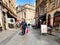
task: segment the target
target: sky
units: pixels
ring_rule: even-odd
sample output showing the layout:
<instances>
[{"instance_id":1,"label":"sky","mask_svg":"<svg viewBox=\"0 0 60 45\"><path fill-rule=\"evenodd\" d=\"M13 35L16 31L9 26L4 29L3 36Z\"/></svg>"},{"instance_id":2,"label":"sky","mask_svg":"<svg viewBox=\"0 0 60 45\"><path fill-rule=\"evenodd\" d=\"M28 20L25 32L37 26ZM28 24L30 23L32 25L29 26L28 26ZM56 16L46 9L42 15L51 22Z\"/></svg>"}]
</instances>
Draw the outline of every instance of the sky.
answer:
<instances>
[{"instance_id":1,"label":"sky","mask_svg":"<svg viewBox=\"0 0 60 45\"><path fill-rule=\"evenodd\" d=\"M26 3L33 5L35 5L35 0L16 0L16 6L21 5L28 4Z\"/></svg>"}]
</instances>

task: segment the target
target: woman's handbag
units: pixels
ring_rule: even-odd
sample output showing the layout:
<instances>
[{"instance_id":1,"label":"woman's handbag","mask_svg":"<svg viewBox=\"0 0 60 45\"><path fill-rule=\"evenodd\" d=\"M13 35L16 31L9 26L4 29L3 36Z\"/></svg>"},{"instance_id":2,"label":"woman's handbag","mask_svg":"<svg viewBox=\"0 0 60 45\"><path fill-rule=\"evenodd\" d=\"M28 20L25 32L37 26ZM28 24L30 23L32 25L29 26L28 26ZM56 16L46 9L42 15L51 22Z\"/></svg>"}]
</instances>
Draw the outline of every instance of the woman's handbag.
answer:
<instances>
[{"instance_id":1,"label":"woman's handbag","mask_svg":"<svg viewBox=\"0 0 60 45\"><path fill-rule=\"evenodd\" d=\"M28 32L28 28L26 28L25 33L28 34L29 30Z\"/></svg>"},{"instance_id":2,"label":"woman's handbag","mask_svg":"<svg viewBox=\"0 0 60 45\"><path fill-rule=\"evenodd\" d=\"M20 30L22 30L22 26L20 26Z\"/></svg>"}]
</instances>

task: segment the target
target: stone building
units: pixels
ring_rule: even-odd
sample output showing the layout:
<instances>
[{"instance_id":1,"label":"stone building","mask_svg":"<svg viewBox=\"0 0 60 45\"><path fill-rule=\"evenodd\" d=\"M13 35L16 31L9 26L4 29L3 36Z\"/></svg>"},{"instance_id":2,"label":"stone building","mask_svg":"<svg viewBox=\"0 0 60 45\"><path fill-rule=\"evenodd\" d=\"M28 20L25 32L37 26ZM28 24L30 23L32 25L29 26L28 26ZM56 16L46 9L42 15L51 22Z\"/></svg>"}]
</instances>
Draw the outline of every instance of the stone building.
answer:
<instances>
[{"instance_id":1,"label":"stone building","mask_svg":"<svg viewBox=\"0 0 60 45\"><path fill-rule=\"evenodd\" d=\"M36 20L37 22L36 23L38 23L38 18L40 18L39 22L41 20L42 22L41 15L44 15L44 14L46 15L46 21L45 21L46 23L49 26L51 25L51 26L54 26L54 24L59 25L59 18L60 18L59 14L60 15L60 0L36 0L36 15L35 16L38 17L38 18L36 18ZM58 21L57 21L58 18ZM40 16L40 17L39 17ZM43 16L44 17L44 16Z\"/></svg>"},{"instance_id":2,"label":"stone building","mask_svg":"<svg viewBox=\"0 0 60 45\"><path fill-rule=\"evenodd\" d=\"M60 0L47 0L46 7L47 5L47 11L46 22L48 25L49 27L49 25L54 26L55 23L56 26L59 25L60 21L59 23L60 19L59 21L60 15ZM57 21L57 19L58 19L58 20Z\"/></svg>"},{"instance_id":3,"label":"stone building","mask_svg":"<svg viewBox=\"0 0 60 45\"><path fill-rule=\"evenodd\" d=\"M15 4L15 0L0 0L0 28L1 26L2 30L5 30L10 29L15 27L15 23L17 19L16 14L16 9Z\"/></svg>"},{"instance_id":4,"label":"stone building","mask_svg":"<svg viewBox=\"0 0 60 45\"><path fill-rule=\"evenodd\" d=\"M47 13L46 6L46 0L36 0L36 14L35 15L36 19L35 17L36 23L36 24L39 28L41 23L42 25L45 21L46 23L46 11Z\"/></svg>"},{"instance_id":5,"label":"stone building","mask_svg":"<svg viewBox=\"0 0 60 45\"><path fill-rule=\"evenodd\" d=\"M22 18L24 18L26 21L28 25L34 18L35 14L35 7L29 4L26 4L22 6L17 6L17 16L19 20Z\"/></svg>"}]
</instances>

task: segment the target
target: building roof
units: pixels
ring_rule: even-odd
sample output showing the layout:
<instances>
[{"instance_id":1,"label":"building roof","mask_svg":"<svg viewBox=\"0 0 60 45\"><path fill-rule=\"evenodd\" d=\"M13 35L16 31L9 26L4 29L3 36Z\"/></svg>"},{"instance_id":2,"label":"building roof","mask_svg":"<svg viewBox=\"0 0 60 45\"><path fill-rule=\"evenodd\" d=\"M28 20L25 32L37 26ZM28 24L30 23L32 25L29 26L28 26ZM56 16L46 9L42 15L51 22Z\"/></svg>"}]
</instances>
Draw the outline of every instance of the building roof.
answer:
<instances>
[{"instance_id":1,"label":"building roof","mask_svg":"<svg viewBox=\"0 0 60 45\"><path fill-rule=\"evenodd\" d=\"M20 5L16 7L17 12L23 11L24 9L28 9L35 10L35 7L34 6L29 4L24 4L26 5Z\"/></svg>"}]
</instances>

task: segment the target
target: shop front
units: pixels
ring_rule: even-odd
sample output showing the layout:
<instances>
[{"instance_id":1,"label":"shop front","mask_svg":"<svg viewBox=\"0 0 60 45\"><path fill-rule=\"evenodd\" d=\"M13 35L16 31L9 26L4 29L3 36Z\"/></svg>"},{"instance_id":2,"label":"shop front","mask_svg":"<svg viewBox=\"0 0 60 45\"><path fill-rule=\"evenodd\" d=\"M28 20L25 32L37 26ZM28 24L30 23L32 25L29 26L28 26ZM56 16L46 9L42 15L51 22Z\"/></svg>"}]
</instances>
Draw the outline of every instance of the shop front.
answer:
<instances>
[{"instance_id":1,"label":"shop front","mask_svg":"<svg viewBox=\"0 0 60 45\"><path fill-rule=\"evenodd\" d=\"M60 23L60 12L56 12L54 15L54 26L59 27Z\"/></svg>"},{"instance_id":2,"label":"shop front","mask_svg":"<svg viewBox=\"0 0 60 45\"><path fill-rule=\"evenodd\" d=\"M58 11L54 13L54 23L55 33L60 33L60 11Z\"/></svg>"},{"instance_id":3,"label":"shop front","mask_svg":"<svg viewBox=\"0 0 60 45\"><path fill-rule=\"evenodd\" d=\"M46 24L46 14L42 15L40 15L38 19L38 26L41 27L41 24Z\"/></svg>"},{"instance_id":4,"label":"shop front","mask_svg":"<svg viewBox=\"0 0 60 45\"><path fill-rule=\"evenodd\" d=\"M48 33L52 35L56 35L57 37L56 33L57 35L60 31L60 11L57 11L48 15L48 24L47 22L48 27L51 27L47 30L49 30ZM53 23L53 26L50 24ZM53 17L51 17L52 15L53 13ZM50 20L53 19L53 21Z\"/></svg>"},{"instance_id":5,"label":"shop front","mask_svg":"<svg viewBox=\"0 0 60 45\"><path fill-rule=\"evenodd\" d=\"M7 11L7 15L8 19L7 17L8 21L8 28L11 29L15 28L17 19L12 13L8 12Z\"/></svg>"}]
</instances>

